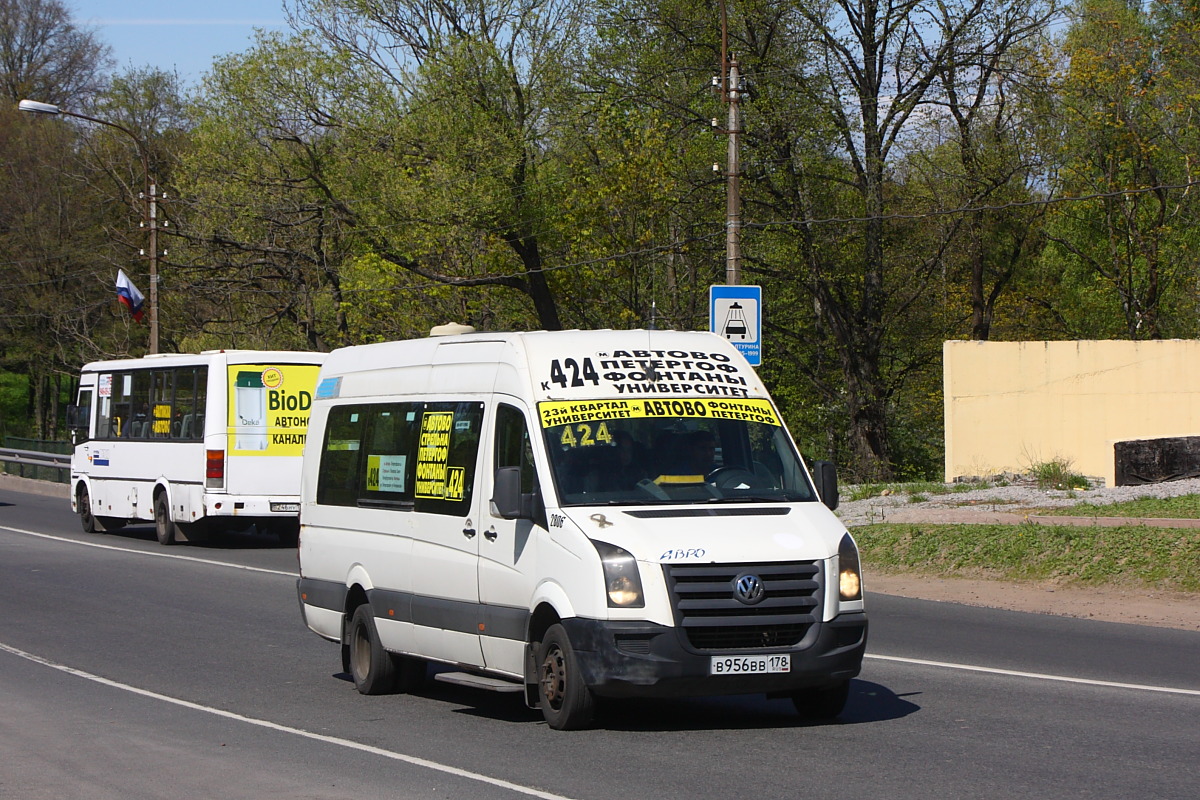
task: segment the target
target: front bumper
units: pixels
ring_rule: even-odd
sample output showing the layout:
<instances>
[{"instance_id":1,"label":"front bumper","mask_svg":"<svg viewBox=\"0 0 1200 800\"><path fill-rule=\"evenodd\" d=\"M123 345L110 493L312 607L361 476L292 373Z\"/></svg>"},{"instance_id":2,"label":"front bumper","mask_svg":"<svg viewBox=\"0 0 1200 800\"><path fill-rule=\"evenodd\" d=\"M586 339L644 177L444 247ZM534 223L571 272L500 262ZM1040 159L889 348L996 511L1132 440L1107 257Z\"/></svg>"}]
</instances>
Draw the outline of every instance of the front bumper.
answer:
<instances>
[{"instance_id":1,"label":"front bumper","mask_svg":"<svg viewBox=\"0 0 1200 800\"><path fill-rule=\"evenodd\" d=\"M681 629L642 622L615 622L578 618L563 620L586 684L596 695L610 697L673 697L757 693L787 693L804 689L831 686L859 675L867 638L867 617L862 612L842 614L829 622L817 623L799 647L752 651L756 654L788 653L791 658L791 671L783 674L709 675L712 656L744 655L751 651L698 651L687 644Z\"/></svg>"}]
</instances>

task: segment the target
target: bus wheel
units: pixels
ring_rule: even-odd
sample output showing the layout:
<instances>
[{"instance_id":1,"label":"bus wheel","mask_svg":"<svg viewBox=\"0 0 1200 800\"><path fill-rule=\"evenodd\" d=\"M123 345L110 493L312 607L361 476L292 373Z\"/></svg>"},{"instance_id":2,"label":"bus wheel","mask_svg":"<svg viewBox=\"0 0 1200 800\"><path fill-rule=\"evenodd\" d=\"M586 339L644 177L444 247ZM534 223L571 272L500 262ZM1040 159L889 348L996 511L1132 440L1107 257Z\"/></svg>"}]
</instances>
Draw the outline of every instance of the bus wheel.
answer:
<instances>
[{"instance_id":1,"label":"bus wheel","mask_svg":"<svg viewBox=\"0 0 1200 800\"><path fill-rule=\"evenodd\" d=\"M843 711L849 696L849 682L848 680L831 687L801 690L792 694L792 701L798 714L804 719L814 721L831 721Z\"/></svg>"},{"instance_id":2,"label":"bus wheel","mask_svg":"<svg viewBox=\"0 0 1200 800\"><path fill-rule=\"evenodd\" d=\"M395 692L397 680L394 661L380 643L370 604L364 603L356 608L351 621L349 636L349 652L350 672L357 690L364 695L386 694Z\"/></svg>"},{"instance_id":3,"label":"bus wheel","mask_svg":"<svg viewBox=\"0 0 1200 800\"><path fill-rule=\"evenodd\" d=\"M157 495L154 502L154 511L157 541L163 545L171 545L176 542L177 528L171 518L166 491Z\"/></svg>"},{"instance_id":4,"label":"bus wheel","mask_svg":"<svg viewBox=\"0 0 1200 800\"><path fill-rule=\"evenodd\" d=\"M102 523L93 515L90 504L90 495L86 485L80 485L77 492L76 503L83 530L88 533L102 533L105 529Z\"/></svg>"},{"instance_id":5,"label":"bus wheel","mask_svg":"<svg viewBox=\"0 0 1200 800\"><path fill-rule=\"evenodd\" d=\"M538 650L539 703L545 718L550 727L557 730L576 730L588 727L591 723L595 712L595 699L583 681L577 658L564 628L556 623L548 629Z\"/></svg>"}]
</instances>

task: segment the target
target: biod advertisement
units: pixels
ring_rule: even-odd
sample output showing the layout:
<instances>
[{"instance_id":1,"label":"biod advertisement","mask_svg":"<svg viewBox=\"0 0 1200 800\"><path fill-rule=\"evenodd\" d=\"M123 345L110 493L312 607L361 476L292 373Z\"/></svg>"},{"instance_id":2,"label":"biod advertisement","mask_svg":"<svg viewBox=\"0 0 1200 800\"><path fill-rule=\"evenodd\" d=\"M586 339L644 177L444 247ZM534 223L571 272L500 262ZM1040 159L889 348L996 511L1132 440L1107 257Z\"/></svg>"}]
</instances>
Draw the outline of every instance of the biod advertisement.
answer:
<instances>
[{"instance_id":1,"label":"biod advertisement","mask_svg":"<svg viewBox=\"0 0 1200 800\"><path fill-rule=\"evenodd\" d=\"M230 455L301 456L305 442L313 393L320 366L291 364L269 365L239 364L228 366L228 430Z\"/></svg>"}]
</instances>

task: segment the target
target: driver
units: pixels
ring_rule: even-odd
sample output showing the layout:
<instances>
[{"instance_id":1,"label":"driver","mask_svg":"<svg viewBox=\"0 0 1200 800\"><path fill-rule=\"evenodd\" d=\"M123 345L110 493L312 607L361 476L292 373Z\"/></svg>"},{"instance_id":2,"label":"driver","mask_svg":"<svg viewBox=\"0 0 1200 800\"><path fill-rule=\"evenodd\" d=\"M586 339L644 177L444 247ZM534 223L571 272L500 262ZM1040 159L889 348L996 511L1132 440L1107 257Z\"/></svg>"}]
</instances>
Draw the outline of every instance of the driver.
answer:
<instances>
[{"instance_id":1,"label":"driver","mask_svg":"<svg viewBox=\"0 0 1200 800\"><path fill-rule=\"evenodd\" d=\"M712 432L700 430L687 434L683 449L683 462L680 470L682 474L706 476L716 468L715 459L716 442Z\"/></svg>"}]
</instances>

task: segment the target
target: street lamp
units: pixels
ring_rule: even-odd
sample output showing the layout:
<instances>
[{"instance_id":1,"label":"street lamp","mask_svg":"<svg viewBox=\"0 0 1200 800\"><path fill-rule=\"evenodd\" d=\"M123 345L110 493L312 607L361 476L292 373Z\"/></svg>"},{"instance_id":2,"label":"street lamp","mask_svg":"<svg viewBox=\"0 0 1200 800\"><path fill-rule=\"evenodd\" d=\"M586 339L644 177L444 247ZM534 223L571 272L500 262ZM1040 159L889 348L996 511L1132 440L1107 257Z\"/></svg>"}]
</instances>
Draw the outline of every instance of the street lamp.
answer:
<instances>
[{"instance_id":1,"label":"street lamp","mask_svg":"<svg viewBox=\"0 0 1200 800\"><path fill-rule=\"evenodd\" d=\"M149 321L150 332L149 353L154 354L158 352L158 268L157 229L157 191L156 182L151 175L149 157L144 142L133 132L120 124L62 109L57 105L26 99L19 102L18 109L23 112L51 115L64 115L107 126L119 130L134 140L142 163L145 182L145 190L140 197L148 203L143 219L149 230Z\"/></svg>"}]
</instances>

